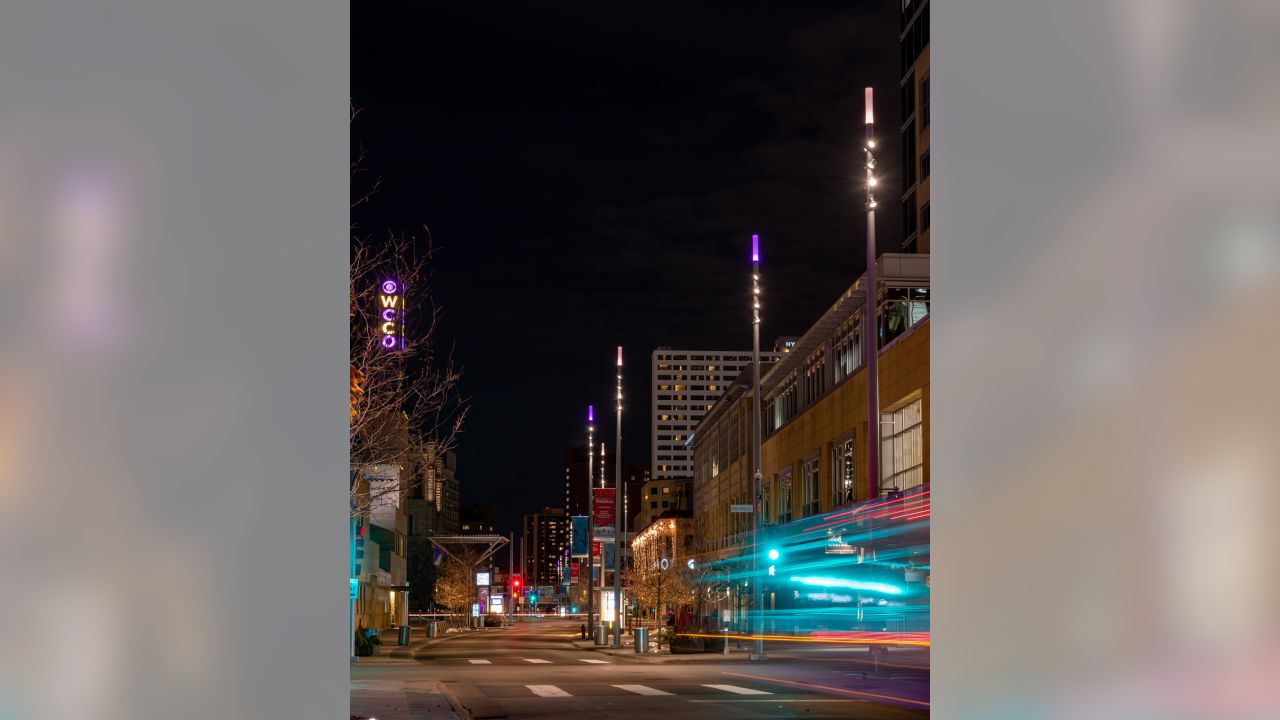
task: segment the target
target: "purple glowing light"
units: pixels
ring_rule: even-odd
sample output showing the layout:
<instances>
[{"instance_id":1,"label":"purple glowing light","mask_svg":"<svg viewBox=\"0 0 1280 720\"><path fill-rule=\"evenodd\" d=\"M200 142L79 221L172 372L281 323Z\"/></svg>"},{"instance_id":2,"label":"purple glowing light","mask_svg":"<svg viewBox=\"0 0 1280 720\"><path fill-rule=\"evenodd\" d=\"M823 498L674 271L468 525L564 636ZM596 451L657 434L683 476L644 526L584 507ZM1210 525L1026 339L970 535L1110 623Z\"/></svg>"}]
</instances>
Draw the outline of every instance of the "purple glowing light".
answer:
<instances>
[{"instance_id":1,"label":"purple glowing light","mask_svg":"<svg viewBox=\"0 0 1280 720\"><path fill-rule=\"evenodd\" d=\"M594 422L594 410L593 405L589 405L588 410L588 422L590 423Z\"/></svg>"},{"instance_id":2,"label":"purple glowing light","mask_svg":"<svg viewBox=\"0 0 1280 720\"><path fill-rule=\"evenodd\" d=\"M387 308L382 311L381 318L385 321L391 321L395 320L395 310L392 308Z\"/></svg>"},{"instance_id":3,"label":"purple glowing light","mask_svg":"<svg viewBox=\"0 0 1280 720\"><path fill-rule=\"evenodd\" d=\"M386 280L381 284L382 291L386 294L393 294L397 291L398 287L397 282L390 280Z\"/></svg>"},{"instance_id":4,"label":"purple glowing light","mask_svg":"<svg viewBox=\"0 0 1280 720\"><path fill-rule=\"evenodd\" d=\"M396 338L392 335L386 335L381 339L381 343L383 347L389 349L395 347L396 343Z\"/></svg>"},{"instance_id":5,"label":"purple glowing light","mask_svg":"<svg viewBox=\"0 0 1280 720\"><path fill-rule=\"evenodd\" d=\"M759 238L758 234L752 234L752 261L757 263L760 261L759 254Z\"/></svg>"}]
</instances>

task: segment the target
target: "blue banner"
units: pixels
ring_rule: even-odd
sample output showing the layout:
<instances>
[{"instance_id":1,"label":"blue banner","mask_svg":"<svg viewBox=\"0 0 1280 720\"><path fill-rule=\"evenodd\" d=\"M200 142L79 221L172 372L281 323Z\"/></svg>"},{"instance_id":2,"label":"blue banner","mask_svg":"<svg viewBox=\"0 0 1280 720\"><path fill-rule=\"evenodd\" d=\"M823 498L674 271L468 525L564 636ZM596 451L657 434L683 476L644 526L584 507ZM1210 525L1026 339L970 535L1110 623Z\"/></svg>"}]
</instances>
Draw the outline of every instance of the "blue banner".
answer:
<instances>
[{"instance_id":1,"label":"blue banner","mask_svg":"<svg viewBox=\"0 0 1280 720\"><path fill-rule=\"evenodd\" d=\"M589 552L587 516L574 516L571 518L572 524L571 553L572 557L586 557Z\"/></svg>"}]
</instances>

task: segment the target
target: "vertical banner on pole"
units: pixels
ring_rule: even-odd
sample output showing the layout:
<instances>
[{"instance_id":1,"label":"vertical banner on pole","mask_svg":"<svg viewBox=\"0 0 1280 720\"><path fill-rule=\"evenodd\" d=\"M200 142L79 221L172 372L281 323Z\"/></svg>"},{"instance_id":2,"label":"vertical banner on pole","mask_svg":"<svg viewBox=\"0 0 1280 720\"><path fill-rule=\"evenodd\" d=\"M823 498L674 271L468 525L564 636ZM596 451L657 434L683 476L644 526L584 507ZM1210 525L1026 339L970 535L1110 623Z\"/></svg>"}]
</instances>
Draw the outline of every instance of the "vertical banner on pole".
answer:
<instances>
[{"instance_id":1,"label":"vertical banner on pole","mask_svg":"<svg viewBox=\"0 0 1280 720\"><path fill-rule=\"evenodd\" d=\"M587 557L588 553L588 520L587 516L573 516L571 520L572 535L571 542L571 557Z\"/></svg>"},{"instance_id":2,"label":"vertical banner on pole","mask_svg":"<svg viewBox=\"0 0 1280 720\"><path fill-rule=\"evenodd\" d=\"M617 545L613 543L607 543L602 545L603 555L603 563L605 571L612 571L616 568L617 549Z\"/></svg>"},{"instance_id":3,"label":"vertical banner on pole","mask_svg":"<svg viewBox=\"0 0 1280 720\"><path fill-rule=\"evenodd\" d=\"M593 488L593 541L611 542L616 538L615 519L615 488Z\"/></svg>"}]
</instances>

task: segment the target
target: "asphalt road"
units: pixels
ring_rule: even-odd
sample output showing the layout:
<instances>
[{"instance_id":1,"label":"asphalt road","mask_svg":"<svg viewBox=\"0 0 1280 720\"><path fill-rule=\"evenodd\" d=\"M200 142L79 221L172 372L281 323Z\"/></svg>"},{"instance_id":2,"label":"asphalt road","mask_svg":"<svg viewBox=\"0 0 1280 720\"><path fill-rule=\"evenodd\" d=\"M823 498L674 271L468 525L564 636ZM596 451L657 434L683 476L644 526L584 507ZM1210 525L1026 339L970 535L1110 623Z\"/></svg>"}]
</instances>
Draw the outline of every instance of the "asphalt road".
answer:
<instances>
[{"instance_id":1,"label":"asphalt road","mask_svg":"<svg viewBox=\"0 0 1280 720\"><path fill-rule=\"evenodd\" d=\"M711 718L919 718L928 716L928 674L917 657L885 664L869 675L866 649L832 647L770 648L770 660L750 664L741 655L724 661L707 657L694 661L656 663L573 647L569 640L578 637L577 624L555 620L518 623L513 628L489 630L450 637L415 651L413 664L352 666L352 685L354 689L397 680L408 685L439 681L452 703L473 718L566 718L600 720L620 718L677 720Z\"/></svg>"}]
</instances>

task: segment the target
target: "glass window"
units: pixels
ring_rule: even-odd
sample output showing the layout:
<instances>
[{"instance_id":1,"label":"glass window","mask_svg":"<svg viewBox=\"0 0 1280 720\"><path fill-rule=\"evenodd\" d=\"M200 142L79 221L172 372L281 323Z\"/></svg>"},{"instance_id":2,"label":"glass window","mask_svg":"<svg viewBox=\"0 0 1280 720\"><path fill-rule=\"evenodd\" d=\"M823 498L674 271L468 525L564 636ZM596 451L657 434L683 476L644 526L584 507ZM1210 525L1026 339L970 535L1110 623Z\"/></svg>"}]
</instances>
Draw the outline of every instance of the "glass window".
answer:
<instances>
[{"instance_id":1,"label":"glass window","mask_svg":"<svg viewBox=\"0 0 1280 720\"><path fill-rule=\"evenodd\" d=\"M832 475L833 507L852 503L856 498L856 489L855 442L852 437L842 442L834 444L832 452Z\"/></svg>"},{"instance_id":2,"label":"glass window","mask_svg":"<svg viewBox=\"0 0 1280 720\"><path fill-rule=\"evenodd\" d=\"M804 463L802 467L803 516L807 517L818 513L820 508L820 495L819 460L815 458Z\"/></svg>"},{"instance_id":3,"label":"glass window","mask_svg":"<svg viewBox=\"0 0 1280 720\"><path fill-rule=\"evenodd\" d=\"M930 91L929 89L930 81L929 75L925 75L920 82L920 119L922 128L929 126L929 105L930 101L929 97Z\"/></svg>"},{"instance_id":4,"label":"glass window","mask_svg":"<svg viewBox=\"0 0 1280 720\"><path fill-rule=\"evenodd\" d=\"M881 440L881 490L904 490L923 484L923 456L924 452L922 400L915 400L896 412L882 414L884 433Z\"/></svg>"},{"instance_id":5,"label":"glass window","mask_svg":"<svg viewBox=\"0 0 1280 720\"><path fill-rule=\"evenodd\" d=\"M779 476L778 481L778 511L777 520L779 524L789 523L793 518L792 493L792 484L790 471Z\"/></svg>"}]
</instances>

